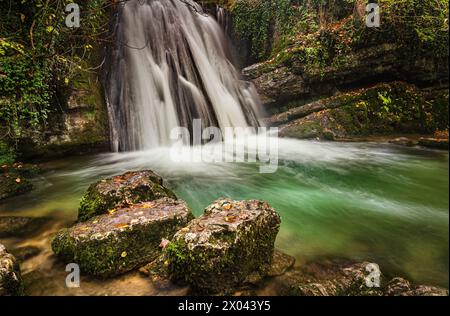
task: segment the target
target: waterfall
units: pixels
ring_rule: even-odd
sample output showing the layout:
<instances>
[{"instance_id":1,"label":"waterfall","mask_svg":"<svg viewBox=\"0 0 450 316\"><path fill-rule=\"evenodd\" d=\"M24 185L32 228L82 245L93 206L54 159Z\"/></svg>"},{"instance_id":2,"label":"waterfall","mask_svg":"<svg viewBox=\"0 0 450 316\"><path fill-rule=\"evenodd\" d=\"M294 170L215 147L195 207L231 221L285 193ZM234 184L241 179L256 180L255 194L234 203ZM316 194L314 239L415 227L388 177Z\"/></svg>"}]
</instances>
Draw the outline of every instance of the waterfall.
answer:
<instances>
[{"instance_id":1,"label":"waterfall","mask_svg":"<svg viewBox=\"0 0 450 316\"><path fill-rule=\"evenodd\" d=\"M192 129L193 119L201 119L204 127L216 126L222 129L226 127L246 127L259 125L257 112L260 105L256 90L250 83L243 81L231 61L230 47L223 30L214 18L205 14L201 6L192 0L129 0L119 6L113 27L114 41L108 52L104 76L105 96L109 113L112 148L116 151L128 151L141 150L173 144L169 134L173 128L180 126Z\"/></svg>"}]
</instances>

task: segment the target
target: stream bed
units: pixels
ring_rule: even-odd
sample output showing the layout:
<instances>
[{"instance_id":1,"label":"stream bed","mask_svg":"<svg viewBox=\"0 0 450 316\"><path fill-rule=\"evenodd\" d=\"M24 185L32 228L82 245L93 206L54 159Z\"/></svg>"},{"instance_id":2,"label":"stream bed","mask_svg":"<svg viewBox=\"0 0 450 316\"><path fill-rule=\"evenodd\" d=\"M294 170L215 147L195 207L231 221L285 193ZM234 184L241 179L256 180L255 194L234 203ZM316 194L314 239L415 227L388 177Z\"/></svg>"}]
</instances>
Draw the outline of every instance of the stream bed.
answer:
<instances>
[{"instance_id":1,"label":"stream bed","mask_svg":"<svg viewBox=\"0 0 450 316\"><path fill-rule=\"evenodd\" d=\"M50 249L51 238L58 229L68 226L76 219L79 201L83 193L91 183L99 179L131 170L152 169L163 177L165 184L190 206L197 217L205 207L219 197L229 197L235 199L260 199L268 201L282 216L282 225L276 244L277 248L297 259L296 265L324 258L341 258L378 263L385 274L405 277L417 283L448 287L449 249L449 154L445 152L375 143L335 143L279 139L279 168L274 174L261 174L257 163L193 163L172 162L168 147L141 152L104 154L53 161L43 164L46 172L34 181L35 189L30 193L0 202L0 215L49 217L50 221L41 231L30 237L5 239L1 241L9 248L31 245L43 249L39 255L23 262L21 268L27 284L27 293L31 295L163 295L184 294L185 288L174 288L162 293L153 287L147 279L135 272L109 281L96 280L82 276L82 286L78 289L65 288L65 266L54 258Z\"/></svg>"}]
</instances>

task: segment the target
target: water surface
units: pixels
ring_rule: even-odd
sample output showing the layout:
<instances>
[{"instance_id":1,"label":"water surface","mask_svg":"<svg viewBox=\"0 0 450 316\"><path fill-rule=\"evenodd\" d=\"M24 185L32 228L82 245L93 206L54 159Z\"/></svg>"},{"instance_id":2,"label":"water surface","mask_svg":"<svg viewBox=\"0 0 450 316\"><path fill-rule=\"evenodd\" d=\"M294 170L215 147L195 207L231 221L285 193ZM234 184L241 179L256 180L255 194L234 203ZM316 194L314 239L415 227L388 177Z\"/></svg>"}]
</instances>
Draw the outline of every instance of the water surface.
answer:
<instances>
[{"instance_id":1,"label":"water surface","mask_svg":"<svg viewBox=\"0 0 450 316\"><path fill-rule=\"evenodd\" d=\"M12 247L20 245L38 244L46 249L45 255L24 263L23 268L25 273L50 265L65 269L56 263L49 249L49 241L55 230L68 225L76 219L79 200L89 184L100 178L128 171L150 168L164 177L165 183L199 215L206 206L219 197L229 197L235 199L265 199L282 215L282 225L277 241L278 248L297 258L297 265L325 257L339 257L377 262L386 274L404 276L416 282L448 287L449 245L449 192L448 152L404 148L386 144L364 143L333 143L280 139L280 166L275 174L260 174L258 163L176 163L170 160L170 150L162 148L144 152L99 155L51 162L47 164L48 171L35 182L36 189L28 194L2 202L0 206L0 215L48 216L55 219L46 231L30 239L6 240L6 244ZM81 294L129 294L112 290L127 282L123 280L110 287L93 286ZM53 267L40 280L42 286L34 294L51 294L52 288L45 289L45 282L51 282ZM146 290L132 291L131 294L159 294L148 289L146 283L141 280L132 284ZM64 273L58 271L61 294L67 294L63 287Z\"/></svg>"}]
</instances>

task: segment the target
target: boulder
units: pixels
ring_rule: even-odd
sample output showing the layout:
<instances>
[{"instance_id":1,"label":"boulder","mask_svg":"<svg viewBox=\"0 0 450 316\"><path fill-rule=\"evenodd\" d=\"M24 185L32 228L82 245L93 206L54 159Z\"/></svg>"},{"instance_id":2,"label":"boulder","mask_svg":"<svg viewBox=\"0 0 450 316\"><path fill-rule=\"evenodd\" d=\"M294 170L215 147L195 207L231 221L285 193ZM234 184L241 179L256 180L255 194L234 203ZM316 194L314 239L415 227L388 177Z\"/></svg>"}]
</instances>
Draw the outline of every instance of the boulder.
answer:
<instances>
[{"instance_id":1,"label":"boulder","mask_svg":"<svg viewBox=\"0 0 450 316\"><path fill-rule=\"evenodd\" d=\"M196 293L229 293L244 282L253 274L267 275L271 266L274 250L274 244L280 225L280 216L265 202L255 200L247 201L235 201L228 199L219 199L206 208L202 216L190 222L187 226L176 233L173 239L165 249L166 264L172 280L189 284Z\"/></svg>"},{"instance_id":2,"label":"boulder","mask_svg":"<svg viewBox=\"0 0 450 316\"><path fill-rule=\"evenodd\" d=\"M0 296L17 296L23 294L23 283L22 279L19 265L14 256L7 252L6 248L0 243Z\"/></svg>"},{"instance_id":3,"label":"boulder","mask_svg":"<svg viewBox=\"0 0 450 316\"><path fill-rule=\"evenodd\" d=\"M0 216L0 237L15 237L27 235L37 232L48 220L48 218L41 217L41 218L30 217L8 216Z\"/></svg>"},{"instance_id":4,"label":"boulder","mask_svg":"<svg viewBox=\"0 0 450 316\"><path fill-rule=\"evenodd\" d=\"M101 277L108 277L124 273L154 260L161 252L160 243L163 238L171 239L177 231L185 226L192 219L193 215L184 202L166 198L136 204L116 210L111 210L109 214L101 215L75 225L58 233L52 242L52 248L54 253L67 263L79 263L82 272Z\"/></svg>"},{"instance_id":5,"label":"boulder","mask_svg":"<svg viewBox=\"0 0 450 316\"><path fill-rule=\"evenodd\" d=\"M165 197L176 199L175 194L170 190L164 187L162 178L152 171L146 170L147 171L130 172L99 181L95 184L91 185L83 197L80 204L78 219L80 221L88 220L94 216L104 214L113 209L125 207L132 204L159 199Z\"/></svg>"}]
</instances>

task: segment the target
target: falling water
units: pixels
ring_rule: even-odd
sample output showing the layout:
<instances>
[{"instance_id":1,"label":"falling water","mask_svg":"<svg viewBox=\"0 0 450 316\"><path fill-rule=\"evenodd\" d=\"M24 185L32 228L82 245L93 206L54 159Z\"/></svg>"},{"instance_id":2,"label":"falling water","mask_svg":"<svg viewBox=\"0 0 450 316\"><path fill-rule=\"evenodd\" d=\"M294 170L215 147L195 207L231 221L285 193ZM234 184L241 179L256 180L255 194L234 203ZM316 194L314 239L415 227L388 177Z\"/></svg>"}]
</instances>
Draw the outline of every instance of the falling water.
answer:
<instances>
[{"instance_id":1,"label":"falling water","mask_svg":"<svg viewBox=\"0 0 450 316\"><path fill-rule=\"evenodd\" d=\"M203 127L216 126L220 128L258 126L257 113L259 102L256 90L250 83L242 81L232 62L228 43L222 28L212 17L205 14L200 5L190 0L132 0L121 4L118 10L114 27L114 44L110 50L105 71L105 93L109 111L112 148L116 151L128 151L148 149L171 144L170 133L173 128L180 126L192 129L193 119L202 119Z\"/></svg>"}]
</instances>

